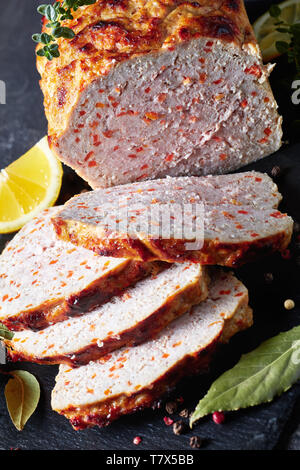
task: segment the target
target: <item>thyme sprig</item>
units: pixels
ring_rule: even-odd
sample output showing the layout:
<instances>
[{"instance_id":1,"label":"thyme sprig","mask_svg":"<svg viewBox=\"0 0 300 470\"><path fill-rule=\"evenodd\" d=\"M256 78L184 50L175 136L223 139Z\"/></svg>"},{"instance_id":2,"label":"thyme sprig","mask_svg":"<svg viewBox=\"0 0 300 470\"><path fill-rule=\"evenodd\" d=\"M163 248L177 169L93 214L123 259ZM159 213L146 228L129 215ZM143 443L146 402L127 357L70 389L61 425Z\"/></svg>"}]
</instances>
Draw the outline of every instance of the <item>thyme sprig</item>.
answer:
<instances>
[{"instance_id":1,"label":"thyme sprig","mask_svg":"<svg viewBox=\"0 0 300 470\"><path fill-rule=\"evenodd\" d=\"M62 26L61 22L65 20L72 20L73 18L72 11L76 11L79 7L96 3L96 0L65 0L61 2L57 1L52 4L43 4L38 7L37 11L48 20L46 27L51 29L50 33L33 34L32 38L36 43L40 43L44 46L37 50L36 54L42 57L46 57L50 61L54 58L60 56L59 47L56 40L61 37L63 38L72 39L75 35L74 31L70 28Z\"/></svg>"},{"instance_id":2,"label":"thyme sprig","mask_svg":"<svg viewBox=\"0 0 300 470\"><path fill-rule=\"evenodd\" d=\"M300 23L296 23L292 24L284 21L281 17L282 9L277 5L272 5L269 11L270 16L276 20L275 25L278 32L287 34L291 37L289 41L276 41L275 45L277 50L281 54L286 54L289 63L293 63L295 64L297 76L300 76Z\"/></svg>"}]
</instances>

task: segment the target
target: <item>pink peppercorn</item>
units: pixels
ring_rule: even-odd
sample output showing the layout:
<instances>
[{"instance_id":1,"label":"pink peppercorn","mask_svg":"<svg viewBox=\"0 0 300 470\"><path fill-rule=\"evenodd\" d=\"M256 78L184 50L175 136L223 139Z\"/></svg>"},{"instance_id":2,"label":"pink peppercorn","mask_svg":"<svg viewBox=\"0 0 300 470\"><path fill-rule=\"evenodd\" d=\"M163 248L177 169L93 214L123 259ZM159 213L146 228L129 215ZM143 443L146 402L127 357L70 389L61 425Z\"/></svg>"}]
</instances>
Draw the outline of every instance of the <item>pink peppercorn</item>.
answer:
<instances>
[{"instance_id":1,"label":"pink peppercorn","mask_svg":"<svg viewBox=\"0 0 300 470\"><path fill-rule=\"evenodd\" d=\"M139 445L140 444L142 440L140 436L136 436L135 438L134 436L133 442L135 445Z\"/></svg>"},{"instance_id":2,"label":"pink peppercorn","mask_svg":"<svg viewBox=\"0 0 300 470\"><path fill-rule=\"evenodd\" d=\"M213 421L217 424L222 424L224 422L225 418L225 416L223 412L221 412L217 411L213 413L212 416Z\"/></svg>"},{"instance_id":3,"label":"pink peppercorn","mask_svg":"<svg viewBox=\"0 0 300 470\"><path fill-rule=\"evenodd\" d=\"M166 425L169 426L173 424L174 420L169 417L164 417L163 419Z\"/></svg>"}]
</instances>

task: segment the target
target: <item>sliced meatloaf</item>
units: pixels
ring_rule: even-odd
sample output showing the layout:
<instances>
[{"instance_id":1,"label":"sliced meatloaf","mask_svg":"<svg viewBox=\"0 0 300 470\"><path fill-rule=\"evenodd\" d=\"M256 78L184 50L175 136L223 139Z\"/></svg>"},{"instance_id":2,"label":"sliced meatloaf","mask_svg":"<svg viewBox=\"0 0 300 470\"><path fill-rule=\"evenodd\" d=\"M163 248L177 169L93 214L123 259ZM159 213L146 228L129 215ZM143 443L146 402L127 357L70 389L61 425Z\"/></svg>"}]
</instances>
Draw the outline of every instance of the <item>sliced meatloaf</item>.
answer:
<instances>
[{"instance_id":1,"label":"sliced meatloaf","mask_svg":"<svg viewBox=\"0 0 300 470\"><path fill-rule=\"evenodd\" d=\"M229 340L232 335L252 325L252 312L249 306L247 289L232 274L219 271L212 279L208 299L192 309L192 311L172 323L155 339L133 348L124 348L87 365L73 369L65 365L61 365L52 394L52 408L69 419L76 430L96 425L104 426L123 415L151 406L159 398L173 387L183 376L195 374L206 369L216 346Z\"/></svg>"},{"instance_id":2,"label":"sliced meatloaf","mask_svg":"<svg viewBox=\"0 0 300 470\"><path fill-rule=\"evenodd\" d=\"M97 0L95 4L79 8L74 14L74 19L64 21L63 25L72 28L77 35L72 39L58 39L61 56L50 61L38 56L37 65L40 74L46 114L49 124L48 132L50 146L60 159L73 168L94 188L105 187L167 176L219 174L231 171L276 151L281 145L281 120L268 80L272 65L263 65L261 55L244 7L243 0L201 0L197 2L189 0ZM43 31L48 31L45 23Z\"/></svg>"},{"instance_id":3,"label":"sliced meatloaf","mask_svg":"<svg viewBox=\"0 0 300 470\"><path fill-rule=\"evenodd\" d=\"M7 342L12 359L22 359L42 363L53 363L84 364L105 355L118 348L138 344L145 340L153 337L170 322L187 311L194 305L205 299L208 293L207 284L208 280L205 269L200 265L188 264L174 264L168 269L151 278L141 281L133 287L128 289L122 296L114 297L111 301L79 318L71 318L63 322L58 323L38 332L25 330L16 333L11 341Z\"/></svg>"},{"instance_id":4,"label":"sliced meatloaf","mask_svg":"<svg viewBox=\"0 0 300 470\"><path fill-rule=\"evenodd\" d=\"M0 321L13 330L19 330L24 328L39 329L70 317L80 315L105 302L135 282L162 267L152 263L144 263L121 259L101 257L81 247L77 247L70 243L57 239L50 219L56 212L58 208L52 208L43 212L24 227L7 246L0 257Z\"/></svg>"},{"instance_id":5,"label":"sliced meatloaf","mask_svg":"<svg viewBox=\"0 0 300 470\"><path fill-rule=\"evenodd\" d=\"M147 261L159 259L170 262L180 262L188 260L205 264L218 264L228 266L237 266L277 250L284 250L290 241L293 223L291 218L276 209L281 197L276 186L267 175L256 172L246 172L241 174L200 177L178 177L130 184L109 189L100 189L83 194L70 200L52 219L57 233L60 238L92 250L99 254L107 256L124 257Z\"/></svg>"}]
</instances>

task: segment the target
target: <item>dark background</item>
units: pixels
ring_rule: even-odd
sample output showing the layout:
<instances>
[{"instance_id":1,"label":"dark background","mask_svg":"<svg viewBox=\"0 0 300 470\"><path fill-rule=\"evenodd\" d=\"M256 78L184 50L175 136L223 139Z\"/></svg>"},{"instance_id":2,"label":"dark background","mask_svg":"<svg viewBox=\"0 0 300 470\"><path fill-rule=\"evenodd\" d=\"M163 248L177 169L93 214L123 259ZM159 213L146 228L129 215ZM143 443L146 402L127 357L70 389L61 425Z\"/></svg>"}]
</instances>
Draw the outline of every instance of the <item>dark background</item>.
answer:
<instances>
[{"instance_id":1,"label":"dark background","mask_svg":"<svg viewBox=\"0 0 300 470\"><path fill-rule=\"evenodd\" d=\"M16 431L8 416L4 396L4 387L7 377L0 374L0 449L75 449L140 450L144 449L159 450L189 450L189 436L198 435L204 439L203 449L241 449L248 450L295 449L300 450L300 383L296 384L287 392L271 403L226 414L226 424L215 425L209 417L202 419L192 431L180 436L174 436L172 429L164 424L163 417L167 414L163 404L160 410L150 410L122 419L105 429L96 428L78 432L73 430L67 420L51 410L50 397L57 370L57 366L42 366L24 363L3 365L5 372L13 368L24 368L34 373L41 384L41 399L37 410L21 433ZM31 34L40 31L40 17L35 11L41 0L10 0L1 5L0 22L0 79L7 83L7 105L0 105L0 168L4 168L35 144L46 132L46 123L38 81L39 77L35 69L34 45L31 40ZM259 263L246 266L237 273L249 288L251 305L254 309L254 327L236 336L231 342L217 357L211 367L209 374L184 380L173 393L173 397L184 397L183 406L193 410L197 402L206 392L214 379L237 362L242 353L252 350L264 340L290 328L300 323L300 294L299 289L300 239L297 246L295 236L291 248L292 257L288 260L276 255ZM272 85L284 118L285 144L278 153L249 167L269 173L274 165L280 165L282 173L277 182L280 190L284 196L283 209L300 222L300 153L299 132L294 122L299 116L300 106L291 105L291 86L292 74L284 60L280 59L278 67L272 75ZM70 170L65 168L64 184L58 203L63 202L84 187L84 183ZM267 9L271 1L246 1L247 10L252 21ZM291 311L283 309L283 301L291 297L296 303L296 308ZM274 282L267 285L263 276L267 272L274 273ZM142 443L137 447L131 442L136 435L142 436ZM0 251L10 236L2 235L0 239Z\"/></svg>"}]
</instances>

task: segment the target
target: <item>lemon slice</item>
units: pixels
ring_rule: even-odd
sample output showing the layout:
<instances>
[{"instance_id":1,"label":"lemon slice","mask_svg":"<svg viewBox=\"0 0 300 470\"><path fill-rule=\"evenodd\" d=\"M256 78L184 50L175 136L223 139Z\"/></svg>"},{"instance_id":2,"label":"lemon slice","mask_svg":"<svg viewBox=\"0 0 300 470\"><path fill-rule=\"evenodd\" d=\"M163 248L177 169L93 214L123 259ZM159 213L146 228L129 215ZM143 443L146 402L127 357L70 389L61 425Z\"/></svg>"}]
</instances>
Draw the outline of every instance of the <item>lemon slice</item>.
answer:
<instances>
[{"instance_id":1,"label":"lemon slice","mask_svg":"<svg viewBox=\"0 0 300 470\"><path fill-rule=\"evenodd\" d=\"M253 28L261 50L264 61L272 60L280 55L275 45L277 41L289 42L292 37L288 34L276 31L276 25L277 19L270 16L269 12L267 12L257 19L253 25ZM288 0L278 5L282 11L279 19L291 24L300 23L300 0Z\"/></svg>"},{"instance_id":2,"label":"lemon slice","mask_svg":"<svg viewBox=\"0 0 300 470\"><path fill-rule=\"evenodd\" d=\"M37 144L21 157L10 165L5 169L0 171L0 233L7 233L16 231L35 216L42 210L53 205L58 197L61 188L63 171L62 165L56 157L51 151L48 145L47 137L43 137Z\"/></svg>"}]
</instances>

